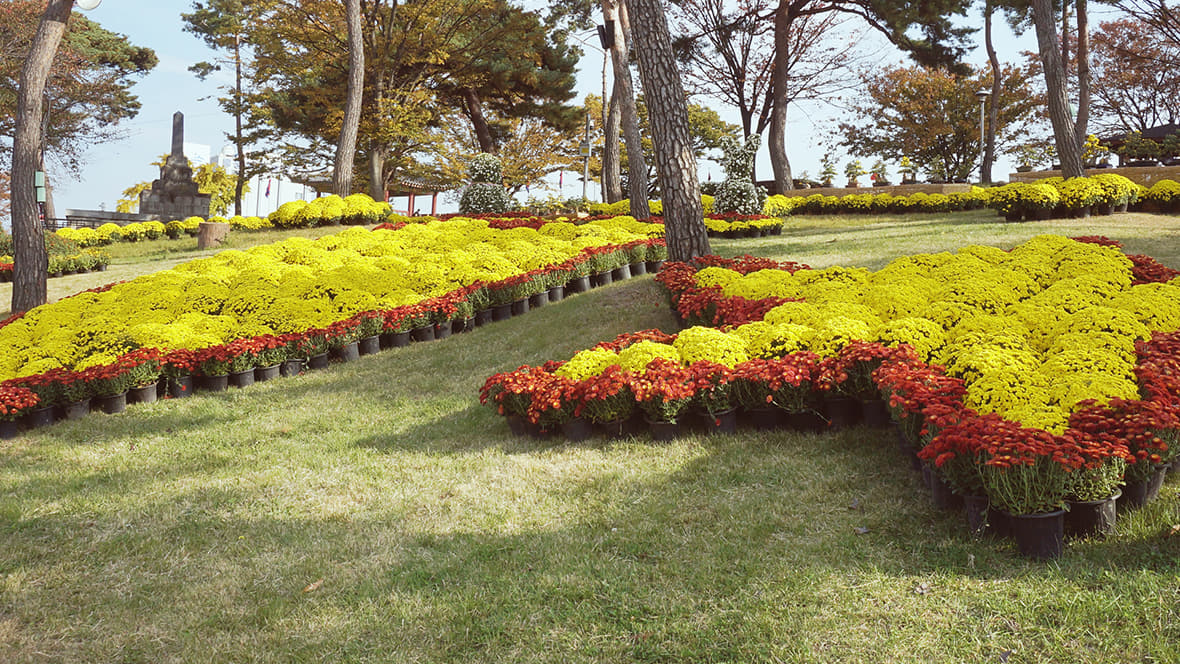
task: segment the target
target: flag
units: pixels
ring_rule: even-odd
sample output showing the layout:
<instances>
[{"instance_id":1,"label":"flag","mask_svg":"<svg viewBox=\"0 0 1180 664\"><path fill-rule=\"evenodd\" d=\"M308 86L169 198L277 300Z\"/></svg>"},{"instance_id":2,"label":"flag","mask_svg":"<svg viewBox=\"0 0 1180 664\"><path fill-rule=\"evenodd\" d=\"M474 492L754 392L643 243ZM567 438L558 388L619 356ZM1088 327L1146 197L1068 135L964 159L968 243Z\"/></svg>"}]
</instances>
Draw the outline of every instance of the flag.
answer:
<instances>
[{"instance_id":1,"label":"flag","mask_svg":"<svg viewBox=\"0 0 1180 664\"><path fill-rule=\"evenodd\" d=\"M707 175L707 181L711 182L711 173L710 171Z\"/></svg>"},{"instance_id":2,"label":"flag","mask_svg":"<svg viewBox=\"0 0 1180 664\"><path fill-rule=\"evenodd\" d=\"M526 183L526 193L528 193L530 192L530 188L528 183Z\"/></svg>"},{"instance_id":3,"label":"flag","mask_svg":"<svg viewBox=\"0 0 1180 664\"><path fill-rule=\"evenodd\" d=\"M559 187L563 186L563 179L564 171L559 171Z\"/></svg>"},{"instance_id":4,"label":"flag","mask_svg":"<svg viewBox=\"0 0 1180 664\"><path fill-rule=\"evenodd\" d=\"M268 182L266 190L264 196L268 198L271 192L271 187L272 179L268 178Z\"/></svg>"}]
</instances>

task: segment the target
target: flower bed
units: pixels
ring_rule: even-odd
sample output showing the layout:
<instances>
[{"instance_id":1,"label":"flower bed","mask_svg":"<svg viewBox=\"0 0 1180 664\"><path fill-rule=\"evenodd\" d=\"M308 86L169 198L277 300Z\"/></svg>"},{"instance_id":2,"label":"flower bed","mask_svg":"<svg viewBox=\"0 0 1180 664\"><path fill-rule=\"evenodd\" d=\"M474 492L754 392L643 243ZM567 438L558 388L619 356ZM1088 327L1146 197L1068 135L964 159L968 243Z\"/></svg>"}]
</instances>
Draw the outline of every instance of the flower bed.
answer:
<instances>
[{"instance_id":1,"label":"flower bed","mask_svg":"<svg viewBox=\"0 0 1180 664\"><path fill-rule=\"evenodd\" d=\"M395 230L370 231L356 228L315 240L296 238L243 251L228 251L130 281L80 294L0 322L0 343L7 351L0 359L0 385L37 386L41 404L62 404L85 395L65 395L63 385L92 383L87 371L100 367L121 367L138 349L157 349L162 353L156 375L225 370L230 359L258 355L260 342L289 356L308 357L375 334L405 332L420 326L450 326L452 319L466 320L493 304L507 303L545 291L599 268L611 269L640 260L663 259L662 226L615 218L578 226L557 222L533 228L493 229L487 221L454 219Z\"/></svg>"},{"instance_id":2,"label":"flower bed","mask_svg":"<svg viewBox=\"0 0 1180 664\"><path fill-rule=\"evenodd\" d=\"M611 387L612 415L627 415L652 399L670 419L695 411L711 416L724 406L771 404L793 411L815 409L820 396L842 394L865 401L883 395L893 416L941 478L961 493L986 494L994 505L1017 515L1058 510L1067 499L1112 494L1120 481L1135 481L1173 458L1180 433L1180 331L1180 279L1155 261L1134 261L1103 237L1086 242L1042 235L1008 251L987 247L965 247L958 252L902 257L878 272L846 268L814 270L751 258L728 260L707 257L691 265L669 263L659 277L677 310L722 329L695 327L654 340L626 337L569 358L488 378L481 399L542 429L589 412L606 385ZM709 293L710 306L700 310L694 297ZM791 392L779 396L784 380Z\"/></svg>"},{"instance_id":3,"label":"flower bed","mask_svg":"<svg viewBox=\"0 0 1180 664\"><path fill-rule=\"evenodd\" d=\"M822 215L829 214L872 214L891 213L900 214L923 213L939 213L951 211L978 209L985 206L987 199L987 190L973 186L970 192L962 193L940 194L915 193L908 196L896 196L888 193L872 194L851 194L843 196L830 196L819 194L807 196L790 196L776 195L768 197L763 210L764 214L781 217L797 214Z\"/></svg>"},{"instance_id":4,"label":"flower bed","mask_svg":"<svg viewBox=\"0 0 1180 664\"><path fill-rule=\"evenodd\" d=\"M285 203L268 216L269 223L278 228L301 228L319 226L344 225L368 225L382 223L392 210L387 202L376 202L366 194L353 194L343 198L336 195L322 196L311 201L297 200Z\"/></svg>"},{"instance_id":5,"label":"flower bed","mask_svg":"<svg viewBox=\"0 0 1180 664\"><path fill-rule=\"evenodd\" d=\"M1017 182L986 190L988 205L1011 221L1057 218L1093 212L1108 214L1117 209L1126 210L1128 206L1135 204L1147 191L1125 177L1115 174L1100 174L1089 177L1082 177L1065 180L1059 177L1048 178L1029 183Z\"/></svg>"},{"instance_id":6,"label":"flower bed","mask_svg":"<svg viewBox=\"0 0 1180 664\"><path fill-rule=\"evenodd\" d=\"M710 237L756 237L764 235L780 234L783 225L782 219L760 215L720 214L713 214L705 216L704 223Z\"/></svg>"},{"instance_id":7,"label":"flower bed","mask_svg":"<svg viewBox=\"0 0 1180 664\"><path fill-rule=\"evenodd\" d=\"M47 232L44 236L47 256L47 273L52 277L71 274L105 270L110 261L110 256L104 251L94 248L82 248L77 243ZM13 262L11 254L13 249L11 237L0 229L0 283L12 280Z\"/></svg>"}]
</instances>

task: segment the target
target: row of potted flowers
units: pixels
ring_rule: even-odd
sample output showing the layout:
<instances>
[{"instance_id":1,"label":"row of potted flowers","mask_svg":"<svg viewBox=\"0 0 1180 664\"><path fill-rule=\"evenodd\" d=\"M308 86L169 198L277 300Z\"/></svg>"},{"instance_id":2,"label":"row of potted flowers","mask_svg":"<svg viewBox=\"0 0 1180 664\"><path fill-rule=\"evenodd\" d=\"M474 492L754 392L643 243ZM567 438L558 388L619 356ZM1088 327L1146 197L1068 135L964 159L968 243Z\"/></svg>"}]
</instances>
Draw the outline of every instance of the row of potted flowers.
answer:
<instances>
[{"instance_id":1,"label":"row of potted flowers","mask_svg":"<svg viewBox=\"0 0 1180 664\"><path fill-rule=\"evenodd\" d=\"M774 195L767 198L762 211L766 214L776 216L803 215L907 213L937 213L984 208L986 201L986 190L973 186L970 191L946 194L938 193L929 194L922 192L906 195L894 195L889 193L871 194L852 194L841 196L814 194L807 196L794 196Z\"/></svg>"},{"instance_id":2,"label":"row of potted flowers","mask_svg":"<svg viewBox=\"0 0 1180 664\"><path fill-rule=\"evenodd\" d=\"M292 228L339 225L371 225L381 223L391 211L390 205L385 201L378 202L366 195L358 193L343 198L337 195L330 195L317 198L310 201L296 200L285 203L268 216L269 223L278 228Z\"/></svg>"},{"instance_id":3,"label":"row of potted flowers","mask_svg":"<svg viewBox=\"0 0 1180 664\"><path fill-rule=\"evenodd\" d=\"M736 238L741 237L755 237L781 234L783 224L782 219L763 215L743 215L735 213L725 214L715 214L706 215L704 223L710 237Z\"/></svg>"},{"instance_id":4,"label":"row of potted flowers","mask_svg":"<svg viewBox=\"0 0 1180 664\"><path fill-rule=\"evenodd\" d=\"M91 412L120 413L128 403L151 403L163 394L175 398L189 397L195 391L222 391L229 387L244 387L280 376L299 375L303 370L325 368L333 358L344 362L385 349L404 347L413 342L433 341L512 317L600 285L646 273L649 264L643 261L608 271L610 278L577 277L569 269L539 270L527 277L537 283L551 283L555 276L565 281L528 296L530 290L514 290L521 280L510 279L511 284L477 285L417 304L386 311L368 312L323 328L282 335L262 335L196 350L180 349L163 352L154 348L142 348L120 356L115 363L74 371L60 369L0 383L0 438L15 436L22 424L27 428L48 425L60 419L77 419ZM507 307L491 304L502 298L477 295L485 289L495 292L507 290L521 298L507 301ZM476 311L474 302L486 302L487 307ZM659 261L650 264L652 271L659 270Z\"/></svg>"},{"instance_id":5,"label":"row of potted flowers","mask_svg":"<svg viewBox=\"0 0 1180 664\"><path fill-rule=\"evenodd\" d=\"M490 228L487 222L471 219L410 226L398 231L351 229L316 239L294 238L244 251L228 251L115 285L110 290L88 293L46 305L0 325L0 344L9 351L0 355L0 380L43 372L56 367L79 369L112 362L119 355L139 347L194 349L265 334L283 334L323 327L366 311L394 309L480 283L493 284L472 296L502 304L552 288L558 269L571 276L588 276L642 260L661 258L665 250L661 240L623 229L635 220L609 220L581 225L549 223L536 230L521 227L503 231ZM645 230L663 231L662 225L641 224Z\"/></svg>"},{"instance_id":6,"label":"row of potted flowers","mask_svg":"<svg viewBox=\"0 0 1180 664\"><path fill-rule=\"evenodd\" d=\"M817 215L832 214L927 213L977 209L990 206L1011 221L1071 216L1086 209L1099 214L1108 214L1114 211L1180 212L1180 183L1170 180L1161 180L1147 188L1117 174L1099 174L1090 177L1074 178L1067 182L1060 177L1043 179L1032 183L1014 183L988 188L973 187L969 192L945 194L916 193L906 196L896 196L888 193L835 196L816 194L808 196L770 196L763 207L764 214L780 217L800 214Z\"/></svg>"},{"instance_id":7,"label":"row of potted flowers","mask_svg":"<svg viewBox=\"0 0 1180 664\"><path fill-rule=\"evenodd\" d=\"M708 258L692 266L670 264L657 278L671 289L674 305L713 324L735 324L726 338L745 341L739 352L769 360L799 351L816 351L826 357L837 357L853 346L848 340L865 338L893 345L908 344L922 363L938 357L964 386L955 403L985 417L1004 417L1017 427L1052 437L1066 435L1091 396L1112 404L1143 401L1138 372L1145 364L1134 348L1150 339L1149 327L1157 333L1179 329L1177 285L1162 283L1176 274L1152 261L1131 261L1102 237L1083 243L1045 236L1007 252L991 248L965 248L959 255L917 256L898 261L877 274L839 268L820 271L748 257L731 260ZM1044 375L1054 383L1048 386L1021 386L1013 369ZM1027 313L1018 325L999 315L1004 308ZM577 368L595 354L587 351L566 363ZM707 354L690 359L681 353L681 364L718 359ZM714 351L727 345L717 336L709 345ZM1017 424L1027 418L1051 428ZM895 296L904 283L909 290L899 302ZM695 300L708 302L704 308L691 308ZM913 316L925 311L935 319Z\"/></svg>"},{"instance_id":8,"label":"row of potted flowers","mask_svg":"<svg viewBox=\"0 0 1180 664\"><path fill-rule=\"evenodd\" d=\"M47 272L49 277L54 278L66 275L105 271L110 261L109 255L104 252L91 249L86 249L76 254L65 256L52 256L48 257ZM12 281L14 266L10 256L0 256L0 283Z\"/></svg>"},{"instance_id":9,"label":"row of potted flowers","mask_svg":"<svg viewBox=\"0 0 1180 664\"><path fill-rule=\"evenodd\" d=\"M962 404L966 384L917 359L912 349L855 341L828 359L805 350L770 359L757 358L726 365L705 360L688 363L666 357L656 346L677 346L678 337L652 330L621 336L566 361L491 375L481 390L480 399L506 417L514 434L547 437L560 430L571 442L585 439L594 427L611 436L621 435L640 413L654 440L667 440L683 432L689 419L703 420L708 431L732 432L740 420L760 430L788 425L808 432L855 423L860 412L878 426L892 416L907 451L933 476L935 496L949 492L967 505L968 526L981 533L991 508L990 527L996 531L1002 518L1023 554L1040 559L1060 556L1066 532L1082 536L1105 535L1113 529L1117 499L1126 491L1123 508L1135 507L1150 499L1176 455L1180 424L1175 411L1180 403L1180 334L1160 335L1141 347L1141 374L1148 397L1137 401L1087 402L1071 419L1071 427L1059 436L1021 426L994 414L981 415ZM608 366L596 370L586 364L596 354Z\"/></svg>"},{"instance_id":10,"label":"row of potted flowers","mask_svg":"<svg viewBox=\"0 0 1180 664\"><path fill-rule=\"evenodd\" d=\"M1030 183L1016 182L987 190L988 205L1009 221L1038 220L1091 214L1110 214L1117 211L1124 212L1146 194L1147 190L1123 176L1115 174L1099 174L1089 177L1080 177L1067 180L1058 177L1045 179Z\"/></svg>"},{"instance_id":11,"label":"row of potted flowers","mask_svg":"<svg viewBox=\"0 0 1180 664\"><path fill-rule=\"evenodd\" d=\"M103 246L121 242L137 242L145 240L157 240L162 238L175 239L197 236L200 224L206 221L214 222L229 223L232 229L250 231L274 228L266 217L235 215L231 217L212 216L207 219L195 216L181 220L136 222L132 222L121 226L114 223L107 223L94 228L85 227L79 228L66 227L55 231L56 235L85 247Z\"/></svg>"},{"instance_id":12,"label":"row of potted flowers","mask_svg":"<svg viewBox=\"0 0 1180 664\"><path fill-rule=\"evenodd\" d=\"M851 424L859 406L851 401L861 394L870 374L859 370L856 346L837 357L822 358L812 352L800 352L769 359L749 358L721 333L708 328L691 328L675 336L655 329L625 334L581 353L567 361L549 362L539 367L525 366L489 377L481 390L480 401L506 417L513 432L543 437L562 432L573 441L583 439L593 427L616 436L641 416L655 439L666 440L679 434L689 421L700 421L710 431L731 432L742 418L759 429L788 424L806 430ZM722 361L684 360L703 353ZM886 355L907 352L880 347Z\"/></svg>"},{"instance_id":13,"label":"row of potted flowers","mask_svg":"<svg viewBox=\"0 0 1180 664\"><path fill-rule=\"evenodd\" d=\"M11 407L0 419L12 420L32 407L49 408L56 406L63 411L86 412L79 403L92 398L117 397L129 390L152 386L162 377L174 382L185 376L197 376L197 382L225 385L232 374L253 375L254 369L272 368L290 359L303 359L313 366L326 362L329 351L347 356L376 350L378 340L387 347L403 346L411 340L432 340L521 313L569 294L647 271L647 257L653 257L652 270L657 269L665 250L660 239L649 239L615 247L607 246L591 247L560 264L544 266L494 282L480 282L413 304L382 310L366 311L329 325L287 334L264 334L200 348L141 348L119 355L114 361L80 365L71 370L63 367L5 381L1 386L31 390L37 399L32 403L24 403L24 411ZM89 291L91 295L110 290L110 286ZM104 402L99 408L107 411L111 407Z\"/></svg>"}]
</instances>

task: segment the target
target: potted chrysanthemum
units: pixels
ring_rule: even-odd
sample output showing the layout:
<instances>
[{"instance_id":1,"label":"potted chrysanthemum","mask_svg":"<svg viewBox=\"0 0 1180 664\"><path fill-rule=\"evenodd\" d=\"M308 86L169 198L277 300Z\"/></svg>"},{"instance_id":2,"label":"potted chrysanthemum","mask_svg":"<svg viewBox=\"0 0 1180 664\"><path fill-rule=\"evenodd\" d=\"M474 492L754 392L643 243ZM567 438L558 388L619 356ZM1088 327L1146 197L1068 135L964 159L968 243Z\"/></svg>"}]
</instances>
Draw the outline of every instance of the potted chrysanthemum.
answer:
<instances>
[{"instance_id":1,"label":"potted chrysanthemum","mask_svg":"<svg viewBox=\"0 0 1180 664\"><path fill-rule=\"evenodd\" d=\"M635 375L631 383L631 390L639 407L645 414L656 438L664 438L675 434L676 427L691 402L695 392L692 386L692 374L688 368L676 362L658 356L648 364L642 374ZM672 433L663 433L668 429L673 429Z\"/></svg>"},{"instance_id":2,"label":"potted chrysanthemum","mask_svg":"<svg viewBox=\"0 0 1180 664\"><path fill-rule=\"evenodd\" d=\"M17 420L39 404L37 393L25 387L19 387L10 382L0 385L0 439L9 439L15 437L18 432Z\"/></svg>"}]
</instances>

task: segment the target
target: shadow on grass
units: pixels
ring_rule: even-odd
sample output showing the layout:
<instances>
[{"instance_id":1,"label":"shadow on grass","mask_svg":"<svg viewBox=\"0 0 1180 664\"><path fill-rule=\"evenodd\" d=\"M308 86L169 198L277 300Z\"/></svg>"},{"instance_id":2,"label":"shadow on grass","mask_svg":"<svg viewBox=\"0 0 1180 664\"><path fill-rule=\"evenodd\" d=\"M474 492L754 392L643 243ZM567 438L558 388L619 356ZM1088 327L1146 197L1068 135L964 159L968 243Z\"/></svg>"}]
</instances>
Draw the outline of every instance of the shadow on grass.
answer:
<instances>
[{"instance_id":1,"label":"shadow on grass","mask_svg":"<svg viewBox=\"0 0 1180 664\"><path fill-rule=\"evenodd\" d=\"M1163 534L1072 547L1058 566L1021 561L1008 546L969 538L958 515L937 512L885 432L861 428L821 435L774 432L691 438L671 444L594 439L584 446L511 439L490 427L479 428L481 443L440 434L486 419L474 405L389 437L354 437L349 444L380 451L466 452L493 446L527 457L527 468L544 469L544 481L531 483L503 468L482 468L499 481L480 487L481 473L406 495L396 483L337 515L284 498L287 488L216 482L177 491L143 493L130 510L104 523L85 511L50 511L8 523L3 573L51 575L66 570L75 577L22 592L61 597L40 606L39 624L18 631L38 649L66 659L98 661L137 651L143 660L238 661L266 652L317 660L359 661L375 651L399 661L544 660L559 651L565 661L765 661L791 652L816 658L862 626L891 631L870 642L887 654L913 640L941 642L972 634L970 658L992 654L976 615L994 615L1070 637L1087 634L1103 617L1122 621L1103 634L1104 647L1141 647L1161 656L1170 636L1143 645L1136 640L1161 612L1157 599L1179 567ZM98 476L107 491L139 491L149 481L176 484L226 468L230 456L211 465L162 463ZM1082 593L1124 600L1120 608L1083 613L1046 611ZM565 460L601 448L630 453L586 469L564 467ZM630 466L662 457L683 460L642 472ZM17 601L6 614L31 621ZM930 599L912 590L924 583L935 589ZM996 606L996 583L1004 583L1005 601ZM101 623L74 619L99 612ZM34 490L51 496L50 479Z\"/></svg>"},{"instance_id":2,"label":"shadow on grass","mask_svg":"<svg viewBox=\"0 0 1180 664\"><path fill-rule=\"evenodd\" d=\"M1054 637L1022 653L1067 662L1071 639L1104 654L1167 657L1177 639L1174 585L1180 554L1167 522L1176 518L1177 485L1168 485L1163 500L1129 517L1114 539L1071 544L1059 564L1023 562L1008 544L970 539L959 514L938 512L886 432L856 429L817 436L778 432L688 438L671 444L598 438L576 445L511 437L501 417L475 403L479 386L490 373L569 354L623 331L673 324L650 278L604 288L465 335L391 351L302 377L55 426L3 460L5 472L20 464L34 471L5 487L0 566L4 632L20 650L16 660L107 661L375 660L416 661L526 660L609 661L767 661L782 659L896 658L932 641L965 662L996 658L995 619ZM40 445L50 446L76 467L87 467L86 444L95 448L97 469L59 480ZM478 457L490 449L512 455L513 464ZM135 460L132 445L155 448L151 461ZM1077 597L1092 598L1096 609L1069 611ZM236 479L276 468L275 477Z\"/></svg>"}]
</instances>

